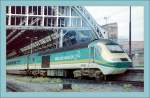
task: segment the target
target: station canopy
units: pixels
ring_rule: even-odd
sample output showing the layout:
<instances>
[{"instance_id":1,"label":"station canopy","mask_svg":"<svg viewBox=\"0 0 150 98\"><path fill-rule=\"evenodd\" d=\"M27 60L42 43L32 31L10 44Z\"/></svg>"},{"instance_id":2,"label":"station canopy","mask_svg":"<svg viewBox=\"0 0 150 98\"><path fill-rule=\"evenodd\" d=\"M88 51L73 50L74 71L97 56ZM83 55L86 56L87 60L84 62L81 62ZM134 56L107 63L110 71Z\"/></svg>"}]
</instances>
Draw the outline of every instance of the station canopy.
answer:
<instances>
[{"instance_id":1,"label":"station canopy","mask_svg":"<svg viewBox=\"0 0 150 98\"><path fill-rule=\"evenodd\" d=\"M28 54L40 51L45 51L43 50L58 48L73 45L77 43L81 43L86 41L90 41L94 39L102 38L106 38L107 34L105 32L95 21L85 8L80 6L7 6L6 9L6 26L7 52L7 58L11 58L14 57ZM60 43L62 43L61 47Z\"/></svg>"}]
</instances>

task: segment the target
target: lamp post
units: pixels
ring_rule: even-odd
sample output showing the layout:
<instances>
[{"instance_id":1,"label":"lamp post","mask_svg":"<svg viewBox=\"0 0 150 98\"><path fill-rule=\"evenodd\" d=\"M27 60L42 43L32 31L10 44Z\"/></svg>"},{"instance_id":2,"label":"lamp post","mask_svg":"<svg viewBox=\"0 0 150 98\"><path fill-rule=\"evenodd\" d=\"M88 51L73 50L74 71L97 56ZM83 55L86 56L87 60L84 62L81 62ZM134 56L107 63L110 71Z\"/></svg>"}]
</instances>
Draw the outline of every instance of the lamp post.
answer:
<instances>
[{"instance_id":1,"label":"lamp post","mask_svg":"<svg viewBox=\"0 0 150 98\"><path fill-rule=\"evenodd\" d=\"M38 39L38 37L26 37L26 39L30 39L30 57L32 54L32 45L33 41ZM29 70L29 54L27 57L27 70Z\"/></svg>"},{"instance_id":2,"label":"lamp post","mask_svg":"<svg viewBox=\"0 0 150 98\"><path fill-rule=\"evenodd\" d=\"M132 52L131 47L131 40L132 42L131 37L131 7L130 5L129 12L129 56L132 60L132 55L131 50Z\"/></svg>"}]
</instances>

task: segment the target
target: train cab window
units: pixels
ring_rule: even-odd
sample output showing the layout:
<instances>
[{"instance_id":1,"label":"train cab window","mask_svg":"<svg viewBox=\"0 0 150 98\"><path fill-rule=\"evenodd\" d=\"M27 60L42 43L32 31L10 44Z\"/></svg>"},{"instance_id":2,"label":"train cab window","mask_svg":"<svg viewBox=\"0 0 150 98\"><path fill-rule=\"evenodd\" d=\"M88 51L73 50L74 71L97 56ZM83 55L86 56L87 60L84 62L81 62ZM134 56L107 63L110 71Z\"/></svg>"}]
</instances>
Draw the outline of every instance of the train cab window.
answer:
<instances>
[{"instance_id":1,"label":"train cab window","mask_svg":"<svg viewBox=\"0 0 150 98\"><path fill-rule=\"evenodd\" d=\"M107 45L107 48L111 51L109 52L116 53L124 53L123 49L118 45Z\"/></svg>"}]
</instances>

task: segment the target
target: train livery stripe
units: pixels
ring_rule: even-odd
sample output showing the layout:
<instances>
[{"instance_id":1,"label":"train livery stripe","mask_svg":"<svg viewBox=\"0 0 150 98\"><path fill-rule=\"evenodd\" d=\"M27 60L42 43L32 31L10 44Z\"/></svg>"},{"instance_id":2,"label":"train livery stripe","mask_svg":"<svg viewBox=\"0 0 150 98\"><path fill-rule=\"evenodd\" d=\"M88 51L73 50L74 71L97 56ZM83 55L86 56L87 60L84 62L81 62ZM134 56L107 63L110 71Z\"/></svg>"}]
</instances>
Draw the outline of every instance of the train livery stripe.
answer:
<instances>
[{"instance_id":1,"label":"train livery stripe","mask_svg":"<svg viewBox=\"0 0 150 98\"><path fill-rule=\"evenodd\" d=\"M89 63L90 61L90 59L81 59L83 60L78 60L66 61L60 61L54 62L50 62L50 64L55 64L53 65L58 64L68 64L81 63Z\"/></svg>"},{"instance_id":2,"label":"train livery stripe","mask_svg":"<svg viewBox=\"0 0 150 98\"><path fill-rule=\"evenodd\" d=\"M55 65L62 64L60 65L65 64L75 64L84 63L88 63L89 64L93 62L93 60L91 59L79 59L81 60L76 60L64 61L60 61L50 62L50 67L51 65ZM98 64L100 66L114 67L119 68L126 67L128 63L126 62L127 63L123 62L125 63L122 62L120 65L118 61L118 63L111 63L113 64L104 61L94 60L94 62ZM6 66L9 68L15 68L20 69L18 68L24 69L22 68L26 69L27 67L27 65L26 64L23 64L19 65L15 65L11 67L10 65L10 67ZM28 65L33 68L41 68L41 63L37 63L33 64Z\"/></svg>"},{"instance_id":3,"label":"train livery stripe","mask_svg":"<svg viewBox=\"0 0 150 98\"><path fill-rule=\"evenodd\" d=\"M104 61L94 60L94 62L95 63L99 64L99 67L101 65L102 66L113 67L120 68L125 67L123 68L128 67L129 63L127 62L123 62L119 63L121 62L111 63ZM50 62L50 66L52 63L52 65L63 64L69 64L82 63L92 63L93 61L92 59L84 59L80 60L68 61L60 61L54 62Z\"/></svg>"}]
</instances>

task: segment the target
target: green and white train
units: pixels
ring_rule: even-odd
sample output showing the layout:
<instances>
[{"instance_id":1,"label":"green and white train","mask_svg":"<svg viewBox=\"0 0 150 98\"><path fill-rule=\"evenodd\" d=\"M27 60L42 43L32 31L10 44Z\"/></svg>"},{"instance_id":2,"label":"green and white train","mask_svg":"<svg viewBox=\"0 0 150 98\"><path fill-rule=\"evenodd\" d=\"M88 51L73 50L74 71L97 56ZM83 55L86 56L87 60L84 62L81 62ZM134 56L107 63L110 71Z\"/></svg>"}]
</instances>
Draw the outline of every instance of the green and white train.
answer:
<instances>
[{"instance_id":1,"label":"green and white train","mask_svg":"<svg viewBox=\"0 0 150 98\"><path fill-rule=\"evenodd\" d=\"M124 73L127 69L129 67L132 65L132 62L128 55L122 50L118 44L110 40L104 39L99 39L101 40L97 40L90 42L86 43L78 44L68 47L56 49L52 49L47 51L43 53L41 52L32 54L29 57L26 55L7 60L7 72L15 72L19 71L19 73L27 69L32 73L40 74L44 72L46 76L71 76L75 77L80 78L84 76L91 77L100 78L104 76L115 74L117 74Z\"/></svg>"}]
</instances>

